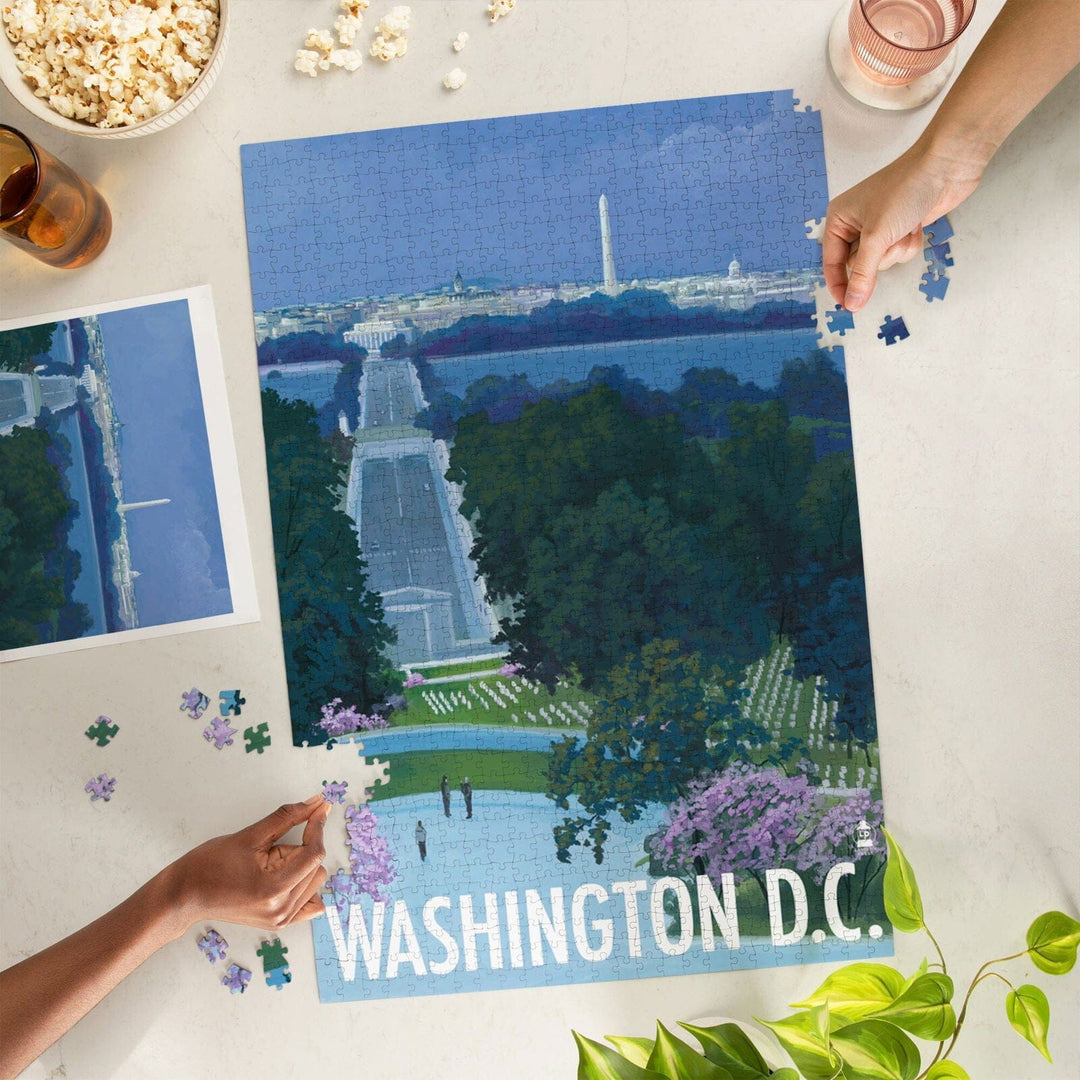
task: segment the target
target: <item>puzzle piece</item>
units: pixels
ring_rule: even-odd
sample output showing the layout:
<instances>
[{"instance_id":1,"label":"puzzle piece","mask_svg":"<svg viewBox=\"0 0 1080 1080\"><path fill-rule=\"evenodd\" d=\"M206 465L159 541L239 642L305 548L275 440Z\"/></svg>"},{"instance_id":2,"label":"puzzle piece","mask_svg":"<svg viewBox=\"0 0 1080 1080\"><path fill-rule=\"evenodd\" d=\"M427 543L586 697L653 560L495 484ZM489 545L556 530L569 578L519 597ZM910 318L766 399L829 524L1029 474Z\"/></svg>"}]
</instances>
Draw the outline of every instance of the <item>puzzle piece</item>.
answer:
<instances>
[{"instance_id":1,"label":"puzzle piece","mask_svg":"<svg viewBox=\"0 0 1080 1080\"><path fill-rule=\"evenodd\" d=\"M112 723L108 717L99 716L95 724L86 730L85 735L92 740L96 740L98 747L106 747L119 731L118 725Z\"/></svg>"},{"instance_id":2,"label":"puzzle piece","mask_svg":"<svg viewBox=\"0 0 1080 1080\"><path fill-rule=\"evenodd\" d=\"M285 958L289 948L283 946L279 938L262 940L260 949L256 951L256 955L260 956L263 961L264 970L287 966L288 962Z\"/></svg>"},{"instance_id":3,"label":"puzzle piece","mask_svg":"<svg viewBox=\"0 0 1080 1080\"><path fill-rule=\"evenodd\" d=\"M203 730L203 737L208 741L214 743L216 749L220 750L226 746L232 746L234 741L233 736L237 733L237 729L232 728L227 721L215 716L211 721L210 726Z\"/></svg>"},{"instance_id":4,"label":"puzzle piece","mask_svg":"<svg viewBox=\"0 0 1080 1080\"><path fill-rule=\"evenodd\" d=\"M928 303L936 299L943 300L949 285L949 278L943 273L936 273L929 271L922 275L922 283L919 287L919 291L923 293Z\"/></svg>"},{"instance_id":5,"label":"puzzle piece","mask_svg":"<svg viewBox=\"0 0 1080 1080\"><path fill-rule=\"evenodd\" d=\"M322 794L324 801L343 804L345 800L348 787L348 781L336 782L328 782L324 780L322 785L324 785Z\"/></svg>"},{"instance_id":6,"label":"puzzle piece","mask_svg":"<svg viewBox=\"0 0 1080 1080\"><path fill-rule=\"evenodd\" d=\"M211 929L197 940L197 946L211 964L225 958L228 942L215 930Z\"/></svg>"},{"instance_id":7,"label":"puzzle piece","mask_svg":"<svg viewBox=\"0 0 1080 1080\"><path fill-rule=\"evenodd\" d=\"M953 267L954 261L951 256L950 246L948 242L939 244L933 244L924 249L924 254L929 269L942 273L948 268Z\"/></svg>"},{"instance_id":8,"label":"puzzle piece","mask_svg":"<svg viewBox=\"0 0 1080 1080\"><path fill-rule=\"evenodd\" d=\"M253 973L237 964L231 963L221 981L224 986L228 987L231 993L245 993Z\"/></svg>"},{"instance_id":9,"label":"puzzle piece","mask_svg":"<svg viewBox=\"0 0 1080 1080\"><path fill-rule=\"evenodd\" d=\"M182 693L182 703L179 709L188 713L191 718L200 719L209 704L209 697L196 688Z\"/></svg>"},{"instance_id":10,"label":"puzzle piece","mask_svg":"<svg viewBox=\"0 0 1080 1080\"><path fill-rule=\"evenodd\" d=\"M939 245L944 243L952 238L954 234L952 227L946 216L943 216L923 228L924 234L931 243L935 245Z\"/></svg>"},{"instance_id":11,"label":"puzzle piece","mask_svg":"<svg viewBox=\"0 0 1080 1080\"><path fill-rule=\"evenodd\" d=\"M826 318L830 332L844 336L846 331L854 328L854 314L838 304L833 310L826 313Z\"/></svg>"},{"instance_id":12,"label":"puzzle piece","mask_svg":"<svg viewBox=\"0 0 1080 1080\"><path fill-rule=\"evenodd\" d=\"M246 699L241 696L241 691L237 690L228 690L226 691L221 691L219 695L220 703L219 708L222 716L234 715L237 716L241 715L243 705L246 704Z\"/></svg>"},{"instance_id":13,"label":"puzzle piece","mask_svg":"<svg viewBox=\"0 0 1080 1080\"><path fill-rule=\"evenodd\" d=\"M116 778L110 778L105 772L87 782L84 789L91 797L92 802L102 799L107 802L110 800L115 788Z\"/></svg>"},{"instance_id":14,"label":"puzzle piece","mask_svg":"<svg viewBox=\"0 0 1080 1080\"><path fill-rule=\"evenodd\" d=\"M884 340L887 346L895 344L896 341L905 339L909 337L909 332L902 317L893 318L892 316L886 316L885 320L881 325L877 338Z\"/></svg>"},{"instance_id":15,"label":"puzzle piece","mask_svg":"<svg viewBox=\"0 0 1080 1080\"><path fill-rule=\"evenodd\" d=\"M271 744L271 738L268 732L268 724L264 722L255 727L245 729L243 734L246 744L245 749L247 753L255 752L262 754L265 748Z\"/></svg>"},{"instance_id":16,"label":"puzzle piece","mask_svg":"<svg viewBox=\"0 0 1080 1080\"><path fill-rule=\"evenodd\" d=\"M279 968L266 972L265 979L267 985L279 990L287 984L291 982L292 977L290 971L286 968Z\"/></svg>"}]
</instances>

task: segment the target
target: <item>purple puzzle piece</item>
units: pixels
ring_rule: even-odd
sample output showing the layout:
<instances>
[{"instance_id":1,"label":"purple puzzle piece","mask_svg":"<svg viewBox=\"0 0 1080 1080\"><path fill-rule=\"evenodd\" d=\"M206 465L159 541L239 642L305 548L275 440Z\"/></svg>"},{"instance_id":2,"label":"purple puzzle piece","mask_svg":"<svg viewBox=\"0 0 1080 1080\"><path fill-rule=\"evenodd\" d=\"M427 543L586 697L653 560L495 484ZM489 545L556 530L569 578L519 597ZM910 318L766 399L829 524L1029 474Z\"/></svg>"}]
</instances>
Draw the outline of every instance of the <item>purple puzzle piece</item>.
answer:
<instances>
[{"instance_id":1,"label":"purple puzzle piece","mask_svg":"<svg viewBox=\"0 0 1080 1080\"><path fill-rule=\"evenodd\" d=\"M111 778L105 773L103 773L87 782L84 789L91 797L92 802L102 798L106 803L110 800L115 788L116 778Z\"/></svg>"},{"instance_id":2,"label":"purple puzzle piece","mask_svg":"<svg viewBox=\"0 0 1080 1080\"><path fill-rule=\"evenodd\" d=\"M322 796L325 801L343 804L346 797L348 786L348 781L339 781L328 782L324 780L323 786Z\"/></svg>"},{"instance_id":3,"label":"purple puzzle piece","mask_svg":"<svg viewBox=\"0 0 1080 1080\"><path fill-rule=\"evenodd\" d=\"M214 717L211 721L210 726L203 731L203 737L208 741L213 742L217 750L233 744L233 737L238 731L229 726L228 722L218 717Z\"/></svg>"},{"instance_id":4,"label":"purple puzzle piece","mask_svg":"<svg viewBox=\"0 0 1080 1080\"><path fill-rule=\"evenodd\" d=\"M209 704L209 697L194 687L189 691L183 692L180 710L185 711L194 719L199 719Z\"/></svg>"},{"instance_id":5,"label":"purple puzzle piece","mask_svg":"<svg viewBox=\"0 0 1080 1080\"><path fill-rule=\"evenodd\" d=\"M210 929L206 934L197 940L197 946L212 964L219 960L224 959L229 944L216 930Z\"/></svg>"},{"instance_id":6,"label":"purple puzzle piece","mask_svg":"<svg viewBox=\"0 0 1080 1080\"><path fill-rule=\"evenodd\" d=\"M234 963L227 968L226 975L221 978L222 985L228 987L231 993L244 993L251 978L251 972Z\"/></svg>"}]
</instances>

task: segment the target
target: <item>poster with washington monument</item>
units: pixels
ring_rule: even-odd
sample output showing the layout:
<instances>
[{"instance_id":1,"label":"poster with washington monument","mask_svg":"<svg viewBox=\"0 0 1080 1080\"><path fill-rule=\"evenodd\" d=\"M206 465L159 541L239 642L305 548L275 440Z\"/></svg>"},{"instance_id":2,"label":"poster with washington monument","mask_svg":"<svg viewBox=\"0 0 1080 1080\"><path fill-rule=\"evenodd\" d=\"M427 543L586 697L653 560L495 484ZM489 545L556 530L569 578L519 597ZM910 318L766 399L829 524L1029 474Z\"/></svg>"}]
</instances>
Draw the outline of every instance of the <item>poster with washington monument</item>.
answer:
<instances>
[{"instance_id":1,"label":"poster with washington monument","mask_svg":"<svg viewBox=\"0 0 1080 1080\"><path fill-rule=\"evenodd\" d=\"M116 640L250 620L257 616L248 549L209 290L196 290L0 324L0 509L4 521L0 558L0 661Z\"/></svg>"},{"instance_id":2,"label":"poster with washington monument","mask_svg":"<svg viewBox=\"0 0 1080 1080\"><path fill-rule=\"evenodd\" d=\"M381 783L350 795L343 857L312 935L324 1002L649 976L888 954L892 935L881 904L881 779L843 354L819 349L812 312L818 255L803 226L827 204L820 118L779 92L514 117L260 144L242 148L249 254L285 663L295 744L331 748L342 776L360 760L384 764Z\"/></svg>"}]
</instances>

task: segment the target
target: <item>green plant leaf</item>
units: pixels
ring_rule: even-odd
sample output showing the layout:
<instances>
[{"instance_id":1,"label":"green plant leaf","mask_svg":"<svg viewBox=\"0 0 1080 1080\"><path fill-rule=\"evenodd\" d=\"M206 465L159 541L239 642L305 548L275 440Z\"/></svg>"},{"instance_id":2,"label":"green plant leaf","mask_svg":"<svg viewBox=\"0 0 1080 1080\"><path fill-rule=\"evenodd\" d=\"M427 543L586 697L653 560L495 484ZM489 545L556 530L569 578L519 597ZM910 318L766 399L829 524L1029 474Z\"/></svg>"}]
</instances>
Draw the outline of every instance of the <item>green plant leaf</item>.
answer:
<instances>
[{"instance_id":1,"label":"green plant leaf","mask_svg":"<svg viewBox=\"0 0 1080 1080\"><path fill-rule=\"evenodd\" d=\"M1049 1003L1043 991L1034 985L1026 984L1010 992L1006 999L1006 1010L1010 1024L1045 1057L1048 1062L1052 1062L1047 1045L1047 1038L1049 1022Z\"/></svg>"},{"instance_id":2,"label":"green plant leaf","mask_svg":"<svg viewBox=\"0 0 1080 1080\"><path fill-rule=\"evenodd\" d=\"M918 968L905 982L901 991L901 994L917 981L917 979L926 973L928 969L928 960L924 957Z\"/></svg>"},{"instance_id":3,"label":"green plant leaf","mask_svg":"<svg viewBox=\"0 0 1080 1080\"><path fill-rule=\"evenodd\" d=\"M887 843L888 857L884 874L883 892L886 914L894 928L903 932L916 932L924 927L923 908L920 894L913 869L900 848L887 831L882 828Z\"/></svg>"},{"instance_id":4,"label":"green plant leaf","mask_svg":"<svg viewBox=\"0 0 1080 1080\"><path fill-rule=\"evenodd\" d=\"M891 1005L873 1014L877 1018L887 1020L913 1035L931 1041L942 1041L952 1036L956 1026L956 1018L951 1002L954 991L953 981L950 977L938 972L921 974Z\"/></svg>"},{"instance_id":5,"label":"green plant leaf","mask_svg":"<svg viewBox=\"0 0 1080 1080\"><path fill-rule=\"evenodd\" d=\"M572 1033L579 1050L579 1058L577 1080L661 1080L663 1075L635 1065L607 1046L583 1036L574 1031Z\"/></svg>"},{"instance_id":6,"label":"green plant leaf","mask_svg":"<svg viewBox=\"0 0 1080 1080\"><path fill-rule=\"evenodd\" d=\"M924 1080L970 1080L969 1074L958 1064L952 1061L946 1060L935 1063L926 1073Z\"/></svg>"},{"instance_id":7,"label":"green plant leaf","mask_svg":"<svg viewBox=\"0 0 1080 1080\"><path fill-rule=\"evenodd\" d=\"M731 1075L727 1070L711 1062L683 1041L677 1038L658 1021L656 1039L646 1068L670 1080L732 1080Z\"/></svg>"},{"instance_id":8,"label":"green plant leaf","mask_svg":"<svg viewBox=\"0 0 1080 1080\"><path fill-rule=\"evenodd\" d=\"M843 1062L843 1080L914 1080L920 1070L921 1064L919 1051L911 1039L895 1025L881 1019L869 1019L854 1023L833 1032L832 1046Z\"/></svg>"},{"instance_id":9,"label":"green plant leaf","mask_svg":"<svg viewBox=\"0 0 1080 1080\"><path fill-rule=\"evenodd\" d=\"M840 1075L841 1062L830 1046L829 1027L829 1010L827 1005L823 1005L775 1022L757 1021L772 1031L806 1080L833 1080Z\"/></svg>"},{"instance_id":10,"label":"green plant leaf","mask_svg":"<svg viewBox=\"0 0 1080 1080\"><path fill-rule=\"evenodd\" d=\"M792 1004L791 1008L812 1008L827 1003L831 1017L850 1021L867 1017L892 1004L902 992L904 981L901 972L884 964L856 962L831 973L812 995L804 1001Z\"/></svg>"},{"instance_id":11,"label":"green plant leaf","mask_svg":"<svg viewBox=\"0 0 1080 1080\"><path fill-rule=\"evenodd\" d=\"M710 1061L726 1069L731 1075L733 1080L761 1080L770 1076L768 1066L751 1040L737 1024L727 1023L705 1028L682 1022L678 1025L696 1037L703 1046L705 1057Z\"/></svg>"},{"instance_id":12,"label":"green plant leaf","mask_svg":"<svg viewBox=\"0 0 1080 1080\"><path fill-rule=\"evenodd\" d=\"M1066 974L1076 964L1078 945L1080 941L1080 922L1059 911L1051 911L1039 916L1032 924L1027 933L1028 952L1036 966L1044 972L1055 975Z\"/></svg>"},{"instance_id":13,"label":"green plant leaf","mask_svg":"<svg viewBox=\"0 0 1080 1080\"><path fill-rule=\"evenodd\" d=\"M800 1076L796 1069L788 1067L784 1067L775 1071L769 1076L769 1080L801 1080Z\"/></svg>"},{"instance_id":14,"label":"green plant leaf","mask_svg":"<svg viewBox=\"0 0 1080 1080\"><path fill-rule=\"evenodd\" d=\"M654 1040L642 1037L614 1036L609 1035L604 1038L614 1046L617 1051L628 1060L642 1068L646 1067L654 1045Z\"/></svg>"}]
</instances>

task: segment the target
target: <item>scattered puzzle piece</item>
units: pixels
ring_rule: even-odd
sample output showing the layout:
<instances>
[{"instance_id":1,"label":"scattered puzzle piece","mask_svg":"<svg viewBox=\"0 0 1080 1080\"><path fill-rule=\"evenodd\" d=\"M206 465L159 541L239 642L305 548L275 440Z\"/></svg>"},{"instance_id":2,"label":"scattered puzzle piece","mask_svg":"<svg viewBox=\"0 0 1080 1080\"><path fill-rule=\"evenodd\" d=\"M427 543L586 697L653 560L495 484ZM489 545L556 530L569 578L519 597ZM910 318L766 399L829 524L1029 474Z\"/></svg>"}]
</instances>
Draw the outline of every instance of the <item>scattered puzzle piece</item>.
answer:
<instances>
[{"instance_id":1,"label":"scattered puzzle piece","mask_svg":"<svg viewBox=\"0 0 1080 1080\"><path fill-rule=\"evenodd\" d=\"M234 715L237 716L241 715L243 705L246 704L246 699L242 697L240 690L229 690L225 691L221 691L219 695L220 703L219 708L222 716Z\"/></svg>"},{"instance_id":2,"label":"scattered puzzle piece","mask_svg":"<svg viewBox=\"0 0 1080 1080\"><path fill-rule=\"evenodd\" d=\"M291 981L291 975L285 955L289 950L276 937L273 941L263 940L260 948L256 953L262 958L266 984L280 990L287 983Z\"/></svg>"},{"instance_id":3,"label":"scattered puzzle piece","mask_svg":"<svg viewBox=\"0 0 1080 1080\"><path fill-rule=\"evenodd\" d=\"M893 345L896 341L905 339L910 336L902 317L887 316L882 324L877 337L884 340L886 345Z\"/></svg>"},{"instance_id":4,"label":"scattered puzzle piece","mask_svg":"<svg viewBox=\"0 0 1080 1080\"><path fill-rule=\"evenodd\" d=\"M291 982L291 972L286 968L279 968L266 972L265 979L267 985L279 990L285 985Z\"/></svg>"},{"instance_id":5,"label":"scattered puzzle piece","mask_svg":"<svg viewBox=\"0 0 1080 1080\"><path fill-rule=\"evenodd\" d=\"M928 225L924 226L923 231L928 240L933 244L939 245L944 243L953 237L954 232L946 216L943 216Z\"/></svg>"},{"instance_id":6,"label":"scattered puzzle piece","mask_svg":"<svg viewBox=\"0 0 1080 1080\"><path fill-rule=\"evenodd\" d=\"M96 741L99 747L106 747L119 731L118 725L112 723L108 717L98 716L96 723L86 730L85 735L89 738Z\"/></svg>"},{"instance_id":7,"label":"scattered puzzle piece","mask_svg":"<svg viewBox=\"0 0 1080 1080\"><path fill-rule=\"evenodd\" d=\"M246 742L245 750L248 754L253 751L262 754L265 747L271 745L271 738L268 732L268 724L264 722L255 727L244 729L243 736Z\"/></svg>"},{"instance_id":8,"label":"scattered puzzle piece","mask_svg":"<svg viewBox=\"0 0 1080 1080\"><path fill-rule=\"evenodd\" d=\"M224 958L229 944L216 930L210 929L206 934L197 940L197 946L211 964Z\"/></svg>"},{"instance_id":9,"label":"scattered puzzle piece","mask_svg":"<svg viewBox=\"0 0 1080 1080\"><path fill-rule=\"evenodd\" d=\"M844 336L846 331L854 328L854 314L838 304L833 310L826 313L826 318L830 332Z\"/></svg>"},{"instance_id":10,"label":"scattered puzzle piece","mask_svg":"<svg viewBox=\"0 0 1080 1080\"><path fill-rule=\"evenodd\" d=\"M325 801L343 804L345 800L348 787L348 781L339 781L328 782L324 780L322 796Z\"/></svg>"},{"instance_id":11,"label":"scattered puzzle piece","mask_svg":"<svg viewBox=\"0 0 1080 1080\"><path fill-rule=\"evenodd\" d=\"M111 778L105 773L103 773L87 782L84 789L87 793L91 793L91 802L101 799L107 802L110 800L115 788L116 778Z\"/></svg>"},{"instance_id":12,"label":"scattered puzzle piece","mask_svg":"<svg viewBox=\"0 0 1080 1080\"><path fill-rule=\"evenodd\" d=\"M951 256L951 246L947 243L933 244L924 249L924 255L927 261L928 268L942 272L955 264Z\"/></svg>"},{"instance_id":13,"label":"scattered puzzle piece","mask_svg":"<svg viewBox=\"0 0 1080 1080\"><path fill-rule=\"evenodd\" d=\"M194 719L199 719L209 704L209 697L196 688L182 693L182 703L179 710L188 712L189 716Z\"/></svg>"},{"instance_id":14,"label":"scattered puzzle piece","mask_svg":"<svg viewBox=\"0 0 1080 1080\"><path fill-rule=\"evenodd\" d=\"M231 728L227 721L214 717L211 721L210 726L203 730L203 736L206 740L214 743L215 747L219 750L226 746L232 746L234 741L233 736L237 733L237 729Z\"/></svg>"},{"instance_id":15,"label":"scattered puzzle piece","mask_svg":"<svg viewBox=\"0 0 1080 1080\"><path fill-rule=\"evenodd\" d=\"M224 986L228 987L231 993L244 993L252 976L251 972L234 963L229 965L221 981Z\"/></svg>"},{"instance_id":16,"label":"scattered puzzle piece","mask_svg":"<svg viewBox=\"0 0 1080 1080\"><path fill-rule=\"evenodd\" d=\"M927 301L931 303L934 299L943 300L949 285L949 278L943 273L937 273L929 271L922 276L922 283L919 287L919 291L923 293Z\"/></svg>"}]
</instances>

